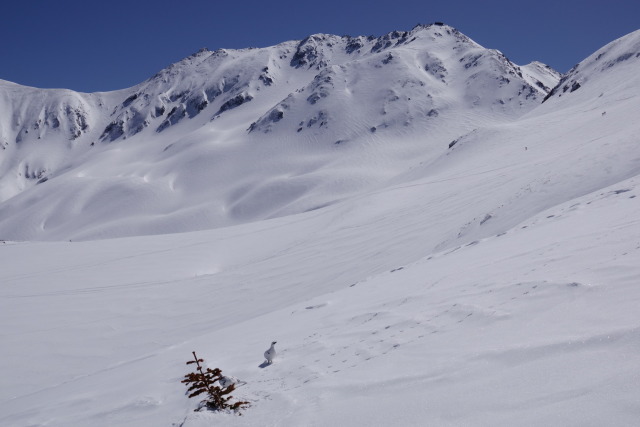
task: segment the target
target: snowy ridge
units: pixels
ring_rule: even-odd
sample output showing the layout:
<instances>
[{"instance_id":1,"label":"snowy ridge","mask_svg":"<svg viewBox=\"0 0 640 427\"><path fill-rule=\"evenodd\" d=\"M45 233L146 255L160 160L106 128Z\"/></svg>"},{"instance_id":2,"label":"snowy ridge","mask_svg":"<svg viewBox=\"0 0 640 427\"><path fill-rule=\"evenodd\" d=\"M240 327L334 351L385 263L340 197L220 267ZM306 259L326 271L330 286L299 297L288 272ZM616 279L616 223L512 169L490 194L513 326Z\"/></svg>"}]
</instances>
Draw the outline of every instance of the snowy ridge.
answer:
<instances>
[{"instance_id":1,"label":"snowy ridge","mask_svg":"<svg viewBox=\"0 0 640 427\"><path fill-rule=\"evenodd\" d=\"M595 87L600 79L611 79L609 85L614 86L619 82L611 78L612 68L616 71L622 69L626 69L629 74L634 72L630 70L636 70L640 61L640 29L612 42L600 49L570 70L560 81L547 96L545 100L553 97L559 98L566 94L570 94L585 86L591 85Z\"/></svg>"},{"instance_id":2,"label":"snowy ridge","mask_svg":"<svg viewBox=\"0 0 640 427\"><path fill-rule=\"evenodd\" d=\"M559 73L548 66L539 62L535 61L524 66L520 67L525 79L533 86L540 88L548 94L551 90L559 81L561 77Z\"/></svg>"}]
</instances>

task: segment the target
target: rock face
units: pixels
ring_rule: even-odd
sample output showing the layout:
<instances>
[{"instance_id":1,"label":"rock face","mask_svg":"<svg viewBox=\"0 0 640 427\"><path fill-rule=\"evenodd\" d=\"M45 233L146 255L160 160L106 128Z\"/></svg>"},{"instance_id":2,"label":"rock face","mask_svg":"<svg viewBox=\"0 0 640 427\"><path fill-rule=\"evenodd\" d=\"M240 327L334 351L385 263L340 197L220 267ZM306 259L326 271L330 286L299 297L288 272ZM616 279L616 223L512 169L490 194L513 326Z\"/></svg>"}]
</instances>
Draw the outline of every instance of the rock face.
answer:
<instances>
[{"instance_id":1,"label":"rock face","mask_svg":"<svg viewBox=\"0 0 640 427\"><path fill-rule=\"evenodd\" d=\"M300 203L312 188L335 187L340 178L332 178L325 182L275 184L277 175L299 175L308 167L319 172L323 165L350 160L378 162L383 156L388 170L341 181L345 192L369 186L402 170L396 161L422 152L431 155L457 137L487 123L514 119L536 107L561 77L543 63L516 66L497 50L485 49L455 29L445 25L420 25L409 31L395 31L380 37L355 37L318 34L267 48L211 51L204 49L166 68L138 86L113 92L87 94L64 90L42 90L0 81L0 107L7 112L0 120L0 203L36 190L36 184L78 186L74 199L85 213L87 201L99 198L76 178L92 174L78 169L106 162L105 156L118 156L119 173L111 166L100 167L101 186L113 179L126 187L124 194L141 192L140 185L122 182L135 175L153 183L153 177L168 177L168 164L186 155L184 148L191 150L190 171L174 170L170 185L191 182L183 191L198 193L194 200L217 200L217 208L203 208L206 227L313 209L319 202ZM257 146L269 152L259 154L261 163L270 158L275 179L255 184L267 193L251 191L247 175L234 175L257 155ZM210 144L233 146L235 168L228 169L230 162L211 168L231 152L213 154ZM195 175L221 186L241 187L223 195L209 187L194 184ZM132 197L128 208L143 203L144 197L159 197L166 190L162 185L143 197ZM7 215L26 203L19 198L0 208ZM169 212L178 208L175 191L164 195L170 202ZM219 210L235 217L232 221L220 217ZM300 153L300 158L292 159L291 152ZM145 173L138 170L143 158ZM159 146L162 158L154 157ZM303 154L302 147L315 147ZM126 215L116 210L114 216Z\"/></svg>"}]
</instances>

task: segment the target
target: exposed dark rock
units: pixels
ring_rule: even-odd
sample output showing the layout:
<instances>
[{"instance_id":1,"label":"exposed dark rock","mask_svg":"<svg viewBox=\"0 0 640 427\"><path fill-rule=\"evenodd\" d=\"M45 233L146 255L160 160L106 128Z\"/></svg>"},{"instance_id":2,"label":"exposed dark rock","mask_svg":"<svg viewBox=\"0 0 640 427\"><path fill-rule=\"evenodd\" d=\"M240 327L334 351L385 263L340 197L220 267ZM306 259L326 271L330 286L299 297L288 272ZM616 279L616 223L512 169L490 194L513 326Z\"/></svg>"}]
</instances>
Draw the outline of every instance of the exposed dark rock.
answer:
<instances>
[{"instance_id":1,"label":"exposed dark rock","mask_svg":"<svg viewBox=\"0 0 640 427\"><path fill-rule=\"evenodd\" d=\"M447 75L447 71L442 62L439 58L431 56L432 55L427 54L427 61L424 67L425 71L440 79L444 81L444 79Z\"/></svg>"},{"instance_id":2,"label":"exposed dark rock","mask_svg":"<svg viewBox=\"0 0 640 427\"><path fill-rule=\"evenodd\" d=\"M164 105L162 106L156 106L154 112L154 117L158 117L163 116L166 110L166 107Z\"/></svg>"},{"instance_id":3,"label":"exposed dark rock","mask_svg":"<svg viewBox=\"0 0 640 427\"><path fill-rule=\"evenodd\" d=\"M634 56L634 53L626 53L622 55L621 55L614 60L610 61L605 65L610 68L619 63L625 61Z\"/></svg>"},{"instance_id":4,"label":"exposed dark rock","mask_svg":"<svg viewBox=\"0 0 640 427\"><path fill-rule=\"evenodd\" d=\"M123 102L122 106L124 107L128 107L131 103L137 99L139 95L137 93L130 96Z\"/></svg>"},{"instance_id":5,"label":"exposed dark rock","mask_svg":"<svg viewBox=\"0 0 640 427\"><path fill-rule=\"evenodd\" d=\"M235 108L243 104L252 100L254 97L249 94L245 93L241 93L230 99L221 105L220 109L218 111L215 115L216 116L224 112Z\"/></svg>"},{"instance_id":6,"label":"exposed dark rock","mask_svg":"<svg viewBox=\"0 0 640 427\"><path fill-rule=\"evenodd\" d=\"M313 82L309 87L313 92L307 98L307 102L313 105L322 98L325 98L329 96L330 90L334 87L333 82L333 72L329 71L323 71L315 77Z\"/></svg>"},{"instance_id":7,"label":"exposed dark rock","mask_svg":"<svg viewBox=\"0 0 640 427\"><path fill-rule=\"evenodd\" d=\"M537 80L536 79L535 85L542 89L546 92L548 93L551 90L548 87L541 82Z\"/></svg>"},{"instance_id":8,"label":"exposed dark rock","mask_svg":"<svg viewBox=\"0 0 640 427\"><path fill-rule=\"evenodd\" d=\"M317 65L319 69L327 64L323 61L319 61L320 54L318 51L318 43L322 42L323 38L317 35L313 35L306 38L299 43L297 49L290 62L290 65L295 68L299 68L305 66L311 67Z\"/></svg>"},{"instance_id":9,"label":"exposed dark rock","mask_svg":"<svg viewBox=\"0 0 640 427\"><path fill-rule=\"evenodd\" d=\"M481 54L472 54L464 57L459 60L462 63L464 63L464 69L468 69L472 67L476 67L479 63L480 58L484 55Z\"/></svg>"},{"instance_id":10,"label":"exposed dark rock","mask_svg":"<svg viewBox=\"0 0 640 427\"><path fill-rule=\"evenodd\" d=\"M326 125L328 121L328 115L326 111L321 111L316 115L308 120L307 125L306 125L308 128L318 123L320 128Z\"/></svg>"},{"instance_id":11,"label":"exposed dark rock","mask_svg":"<svg viewBox=\"0 0 640 427\"><path fill-rule=\"evenodd\" d=\"M394 31L381 37L380 37L370 51L373 53L379 52L390 47L394 45L398 45L403 43L407 41L408 32Z\"/></svg>"},{"instance_id":12,"label":"exposed dark rock","mask_svg":"<svg viewBox=\"0 0 640 427\"><path fill-rule=\"evenodd\" d=\"M562 88L566 81L570 78L571 74L571 69L568 74L561 78L557 85L545 96L542 102L543 103L553 96ZM565 92L568 89L564 89ZM575 66L572 70L576 68Z\"/></svg>"},{"instance_id":13,"label":"exposed dark rock","mask_svg":"<svg viewBox=\"0 0 640 427\"><path fill-rule=\"evenodd\" d=\"M121 119L116 121L114 121L107 125L100 138L100 140L105 141L113 141L120 137L124 134L124 123Z\"/></svg>"},{"instance_id":14,"label":"exposed dark rock","mask_svg":"<svg viewBox=\"0 0 640 427\"><path fill-rule=\"evenodd\" d=\"M351 38L347 44L346 43L345 49L346 53L351 54L356 51L358 51L365 45L357 38Z\"/></svg>"},{"instance_id":15,"label":"exposed dark rock","mask_svg":"<svg viewBox=\"0 0 640 427\"><path fill-rule=\"evenodd\" d=\"M173 108L168 114L166 119L160 124L156 130L156 132L161 132L171 126L177 123L184 118L187 114L185 107L182 104Z\"/></svg>"},{"instance_id":16,"label":"exposed dark rock","mask_svg":"<svg viewBox=\"0 0 640 427\"><path fill-rule=\"evenodd\" d=\"M189 99L186 105L186 111L189 118L192 118L199 114L201 111L205 109L209 102L201 94L200 96L193 98Z\"/></svg>"},{"instance_id":17,"label":"exposed dark rock","mask_svg":"<svg viewBox=\"0 0 640 427\"><path fill-rule=\"evenodd\" d=\"M284 112L279 110L274 110L269 114L268 118L270 121L274 123L280 121L284 116Z\"/></svg>"},{"instance_id":18,"label":"exposed dark rock","mask_svg":"<svg viewBox=\"0 0 640 427\"><path fill-rule=\"evenodd\" d=\"M264 67L259 77L259 80L266 86L270 86L273 84L273 80L269 75L269 71L268 67Z\"/></svg>"}]
</instances>

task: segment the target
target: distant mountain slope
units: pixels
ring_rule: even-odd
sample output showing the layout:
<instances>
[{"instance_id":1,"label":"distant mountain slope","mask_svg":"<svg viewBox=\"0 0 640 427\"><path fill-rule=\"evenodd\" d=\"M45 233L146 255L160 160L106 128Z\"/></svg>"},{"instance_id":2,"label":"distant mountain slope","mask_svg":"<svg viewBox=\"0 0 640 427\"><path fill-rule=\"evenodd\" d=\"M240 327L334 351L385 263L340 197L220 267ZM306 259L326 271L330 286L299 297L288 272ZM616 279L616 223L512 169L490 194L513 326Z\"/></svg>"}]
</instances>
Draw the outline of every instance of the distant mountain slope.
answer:
<instances>
[{"instance_id":1,"label":"distant mountain slope","mask_svg":"<svg viewBox=\"0 0 640 427\"><path fill-rule=\"evenodd\" d=\"M617 80L612 77L625 73L632 77L636 74L640 64L640 29L608 44L571 69L559 82L545 98L545 101L551 98L559 98L570 95L575 99L571 94L586 86L594 87L599 84L602 89L615 89L620 85L626 85L627 81L623 79Z\"/></svg>"},{"instance_id":2,"label":"distant mountain slope","mask_svg":"<svg viewBox=\"0 0 640 427\"><path fill-rule=\"evenodd\" d=\"M445 152L450 142L476 128L511 121L537 107L561 76L538 62L519 68L497 50L485 49L448 25L429 25L376 37L342 37L321 34L263 49L201 51L169 67L136 87L108 93L82 94L66 90L40 90L0 81L0 108L7 112L0 121L0 237L11 239L83 239L172 232L209 228L301 212L330 204L376 186L422 162L430 162Z\"/></svg>"}]
</instances>

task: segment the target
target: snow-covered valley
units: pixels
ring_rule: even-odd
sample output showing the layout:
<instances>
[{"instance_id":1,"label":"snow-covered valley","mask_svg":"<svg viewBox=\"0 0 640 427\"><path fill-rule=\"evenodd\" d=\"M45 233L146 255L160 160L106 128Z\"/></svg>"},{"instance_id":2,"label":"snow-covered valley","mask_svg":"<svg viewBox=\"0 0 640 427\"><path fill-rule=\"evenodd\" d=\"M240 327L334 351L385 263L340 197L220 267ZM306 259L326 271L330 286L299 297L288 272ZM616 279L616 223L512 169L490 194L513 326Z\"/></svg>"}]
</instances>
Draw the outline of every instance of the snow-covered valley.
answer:
<instances>
[{"instance_id":1,"label":"snow-covered valley","mask_svg":"<svg viewBox=\"0 0 640 427\"><path fill-rule=\"evenodd\" d=\"M2 335L0 424L10 426L145 426L506 425L634 425L640 414L640 197L640 31L604 46L563 77L538 63L519 68L496 51L486 50L448 26L428 26L375 38L319 35L265 49L197 53L136 87L102 95L46 92L2 82L0 135L6 148L0 155L0 314ZM213 367L246 381L233 395L253 403L242 415L192 411L198 402L186 398L181 381L193 350ZM261 353L276 340L279 356L266 368ZM87 114L55 115L75 102Z\"/></svg>"}]
</instances>

